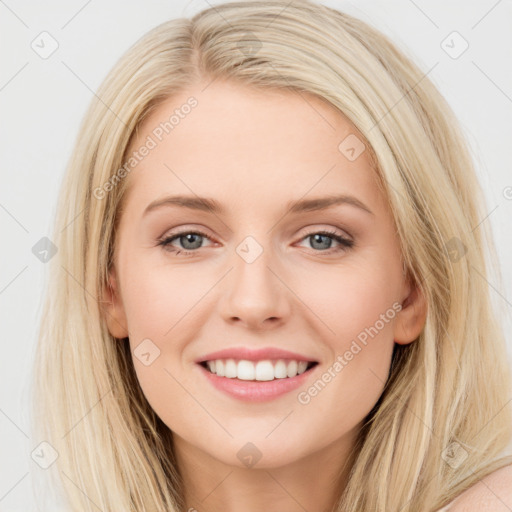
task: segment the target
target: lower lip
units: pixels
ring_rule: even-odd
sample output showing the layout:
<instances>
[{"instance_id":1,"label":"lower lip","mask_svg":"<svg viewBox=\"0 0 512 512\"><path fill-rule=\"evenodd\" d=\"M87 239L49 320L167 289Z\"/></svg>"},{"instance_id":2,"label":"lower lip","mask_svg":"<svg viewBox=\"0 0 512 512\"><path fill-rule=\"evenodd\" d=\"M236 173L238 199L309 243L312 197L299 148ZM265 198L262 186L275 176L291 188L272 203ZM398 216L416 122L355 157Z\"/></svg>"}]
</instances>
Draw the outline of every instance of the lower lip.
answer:
<instances>
[{"instance_id":1,"label":"lower lip","mask_svg":"<svg viewBox=\"0 0 512 512\"><path fill-rule=\"evenodd\" d=\"M301 374L291 378L275 379L271 381L249 381L232 378L220 377L212 373L200 364L197 365L205 376L214 387L230 396L244 401L255 402L259 402L271 400L296 389L305 383L305 382L318 366L318 364Z\"/></svg>"}]
</instances>

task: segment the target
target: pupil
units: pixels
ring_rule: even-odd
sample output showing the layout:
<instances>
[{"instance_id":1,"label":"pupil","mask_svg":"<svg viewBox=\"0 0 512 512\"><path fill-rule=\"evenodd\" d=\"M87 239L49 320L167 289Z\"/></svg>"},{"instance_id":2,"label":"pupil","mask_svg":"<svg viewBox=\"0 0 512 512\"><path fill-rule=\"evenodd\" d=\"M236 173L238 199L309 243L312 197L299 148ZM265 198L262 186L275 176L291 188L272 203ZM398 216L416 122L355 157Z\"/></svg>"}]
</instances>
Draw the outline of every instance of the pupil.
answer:
<instances>
[{"instance_id":1,"label":"pupil","mask_svg":"<svg viewBox=\"0 0 512 512\"><path fill-rule=\"evenodd\" d=\"M201 236L196 234L191 233L181 237L184 248L191 249L199 248L201 244ZM194 238L197 238L196 242L199 241L199 244L196 243L194 247ZM192 247L186 245L191 242L192 246ZM183 242L184 240L185 242L184 244Z\"/></svg>"},{"instance_id":2,"label":"pupil","mask_svg":"<svg viewBox=\"0 0 512 512\"><path fill-rule=\"evenodd\" d=\"M313 236L313 243L315 243L320 240L320 243L321 247L319 248L328 249L330 246L330 244L332 240L328 237L324 235L318 234L314 235ZM324 238L327 243L321 244L321 239Z\"/></svg>"}]
</instances>

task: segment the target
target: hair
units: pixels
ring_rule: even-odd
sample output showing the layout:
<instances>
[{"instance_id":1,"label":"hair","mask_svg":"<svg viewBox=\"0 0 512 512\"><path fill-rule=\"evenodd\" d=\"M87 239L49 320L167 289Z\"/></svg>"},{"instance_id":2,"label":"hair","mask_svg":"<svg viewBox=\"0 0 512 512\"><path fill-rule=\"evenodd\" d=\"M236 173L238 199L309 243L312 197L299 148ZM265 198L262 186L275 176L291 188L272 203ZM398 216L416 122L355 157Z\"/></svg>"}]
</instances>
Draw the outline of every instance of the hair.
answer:
<instances>
[{"instance_id":1,"label":"hair","mask_svg":"<svg viewBox=\"0 0 512 512\"><path fill-rule=\"evenodd\" d=\"M486 206L467 144L452 110L425 73L381 33L355 17L309 0L248 1L219 4L190 17L170 20L149 31L124 54L109 73L87 111L60 192L53 237L59 252L49 263L49 279L41 322L34 366L33 428L37 438L48 441L60 455L48 472L63 489L72 511L180 511L184 506L184 489L173 447L172 432L153 411L138 384L128 344L109 334L102 299L113 261L116 228L128 181L115 175L127 160L127 152L142 122L160 103L194 84L220 79L267 91L279 90L297 94L312 94L338 109L359 131L367 147L374 171L394 218L407 275L425 297L428 307L424 328L416 340L408 345L395 344L389 377L382 395L367 417L349 461L351 472L334 511L426 512L439 509L490 472L512 462L504 453L512 437L512 413L506 403L511 384L506 345L497 308L491 301L488 279L501 280L492 234L485 221ZM463 457L451 464L446 451L455 448ZM101 199L94 193L106 183L115 183Z\"/></svg>"}]
</instances>

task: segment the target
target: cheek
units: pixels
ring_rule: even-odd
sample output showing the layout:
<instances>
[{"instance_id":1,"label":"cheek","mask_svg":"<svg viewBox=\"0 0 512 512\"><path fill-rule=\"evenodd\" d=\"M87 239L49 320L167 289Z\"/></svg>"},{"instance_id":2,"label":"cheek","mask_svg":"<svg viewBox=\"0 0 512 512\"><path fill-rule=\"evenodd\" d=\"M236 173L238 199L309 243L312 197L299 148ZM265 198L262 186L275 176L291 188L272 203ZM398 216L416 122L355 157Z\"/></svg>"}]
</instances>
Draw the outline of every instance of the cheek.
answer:
<instances>
[{"instance_id":1,"label":"cheek","mask_svg":"<svg viewBox=\"0 0 512 512\"><path fill-rule=\"evenodd\" d=\"M317 275L317 283L328 283L324 286L304 286L301 291L304 301L328 329L322 327L323 340L331 356L325 365L324 377L317 387L322 395L323 406L330 410L337 410L341 415L348 410L353 412L355 417L363 417L373 406L380 396L388 375L394 343L393 333L397 314L401 307L396 300L398 295L392 270L388 272L375 261L375 264L342 269L338 272L327 272L323 280L321 275ZM313 396L317 391L311 389Z\"/></svg>"},{"instance_id":2,"label":"cheek","mask_svg":"<svg viewBox=\"0 0 512 512\"><path fill-rule=\"evenodd\" d=\"M321 328L333 341L329 344L342 351L348 341L358 337L364 342L366 334L369 340L375 337L392 339L393 324L398 307L396 301L399 296L398 289L399 282L390 268L386 269L382 262L376 261L363 264L346 265L335 270L331 268L319 269L315 274L315 280L302 281L298 280L294 283L297 294L327 329Z\"/></svg>"},{"instance_id":3,"label":"cheek","mask_svg":"<svg viewBox=\"0 0 512 512\"><path fill-rule=\"evenodd\" d=\"M306 415L313 414L317 411L324 417L324 422L318 426L318 435L325 439L334 439L339 433L352 431L368 414L377 402L384 389L388 376L394 344L393 330L396 314L392 299L379 288L380 296L369 282L365 288L360 281L356 293L338 293L336 297L336 309L329 312L326 307L324 311L326 321L336 334L326 334L323 340L331 355L330 359L325 361L321 370L310 386L299 390L297 397L302 413ZM333 303L327 300L326 305Z\"/></svg>"},{"instance_id":4,"label":"cheek","mask_svg":"<svg viewBox=\"0 0 512 512\"><path fill-rule=\"evenodd\" d=\"M127 272L128 282L123 291L123 298L128 324L128 328L134 339L142 338L149 338L162 341L172 335L172 330L179 325L181 331L181 319L188 318L194 315L194 307L202 298L217 278L210 272L195 272L189 267L177 265L173 268L165 265L151 265L146 263L138 265L131 265L131 271Z\"/></svg>"},{"instance_id":5,"label":"cheek","mask_svg":"<svg viewBox=\"0 0 512 512\"><path fill-rule=\"evenodd\" d=\"M166 265L138 264L135 262L124 269L128 278L123 289L123 299L130 336L130 345L134 365L139 383L146 397L155 411L159 413L168 410L169 395L173 397L173 404L179 407L183 400L190 406L189 400L178 382L188 386L186 382L188 375L175 375L175 370L183 363L183 352L189 342L197 335L199 325L203 325L200 316L205 308L211 307L210 297L206 294L217 278L211 270L199 273L184 265L177 265L172 269Z\"/></svg>"}]
</instances>

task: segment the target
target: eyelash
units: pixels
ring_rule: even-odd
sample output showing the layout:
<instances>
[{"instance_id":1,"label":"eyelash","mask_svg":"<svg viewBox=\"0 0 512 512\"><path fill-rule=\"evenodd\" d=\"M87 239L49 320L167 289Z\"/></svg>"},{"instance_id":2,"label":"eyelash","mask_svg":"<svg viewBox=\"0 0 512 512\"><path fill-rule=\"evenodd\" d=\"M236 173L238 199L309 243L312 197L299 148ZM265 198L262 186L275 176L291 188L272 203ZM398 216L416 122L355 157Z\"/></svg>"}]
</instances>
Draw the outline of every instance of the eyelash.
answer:
<instances>
[{"instance_id":1,"label":"eyelash","mask_svg":"<svg viewBox=\"0 0 512 512\"><path fill-rule=\"evenodd\" d=\"M177 249L170 245L172 241L179 238L184 235L191 234L198 235L204 238L211 240L208 235L200 231L187 231L185 230L158 240L158 245L163 247L166 251L173 253L176 257L178 254L189 255L195 253L197 253L198 249L192 251L188 250ZM326 250L314 250L314 252L331 254L341 251L345 251L353 247L354 242L338 234L334 231L324 230L319 231L313 231L305 235L301 240L307 239L313 235L318 234L330 237L340 244L340 247L334 249L330 248Z\"/></svg>"}]
</instances>

